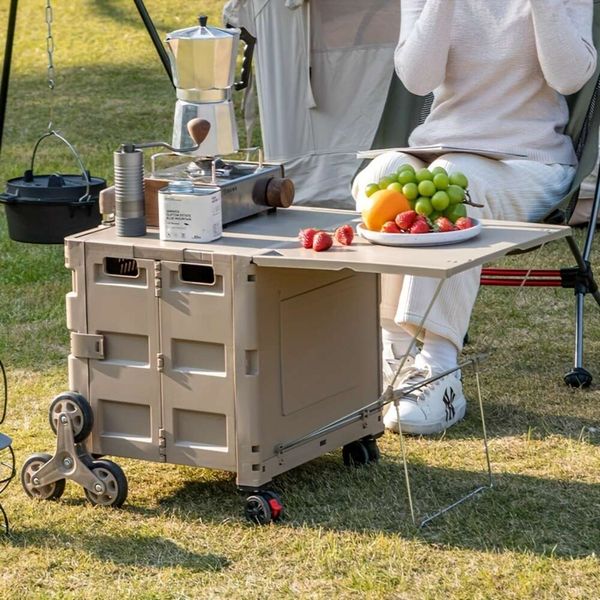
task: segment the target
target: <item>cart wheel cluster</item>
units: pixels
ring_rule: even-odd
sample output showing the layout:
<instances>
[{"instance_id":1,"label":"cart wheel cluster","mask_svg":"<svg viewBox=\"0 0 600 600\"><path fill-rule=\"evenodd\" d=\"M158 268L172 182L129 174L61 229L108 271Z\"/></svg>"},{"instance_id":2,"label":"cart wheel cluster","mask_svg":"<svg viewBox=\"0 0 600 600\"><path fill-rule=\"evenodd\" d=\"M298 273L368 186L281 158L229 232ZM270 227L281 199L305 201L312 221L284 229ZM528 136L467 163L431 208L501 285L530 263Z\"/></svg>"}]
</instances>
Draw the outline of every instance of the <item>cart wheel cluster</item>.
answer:
<instances>
[{"instance_id":1,"label":"cart wheel cluster","mask_svg":"<svg viewBox=\"0 0 600 600\"><path fill-rule=\"evenodd\" d=\"M366 438L364 439L355 441L344 446L342 450L342 457L345 465L351 467L356 467L378 462L380 458L380 452L375 438Z\"/></svg>"},{"instance_id":2,"label":"cart wheel cluster","mask_svg":"<svg viewBox=\"0 0 600 600\"><path fill-rule=\"evenodd\" d=\"M263 525L279 521L283 515L283 505L280 497L273 491L260 491L246 498L245 517L254 524Z\"/></svg>"},{"instance_id":3,"label":"cart wheel cluster","mask_svg":"<svg viewBox=\"0 0 600 600\"><path fill-rule=\"evenodd\" d=\"M96 505L117 508L122 506L126 499L128 491L127 479L122 469L115 463L109 460L94 460L81 445L87 438L93 427L93 413L89 402L82 396L74 392L63 392L53 399L49 408L49 425L57 437L57 448L54 456L44 453L36 453L27 458L21 469L21 483L27 495L37 500L58 500L64 492L67 478L82 484L86 497L92 505Z\"/></svg>"}]
</instances>

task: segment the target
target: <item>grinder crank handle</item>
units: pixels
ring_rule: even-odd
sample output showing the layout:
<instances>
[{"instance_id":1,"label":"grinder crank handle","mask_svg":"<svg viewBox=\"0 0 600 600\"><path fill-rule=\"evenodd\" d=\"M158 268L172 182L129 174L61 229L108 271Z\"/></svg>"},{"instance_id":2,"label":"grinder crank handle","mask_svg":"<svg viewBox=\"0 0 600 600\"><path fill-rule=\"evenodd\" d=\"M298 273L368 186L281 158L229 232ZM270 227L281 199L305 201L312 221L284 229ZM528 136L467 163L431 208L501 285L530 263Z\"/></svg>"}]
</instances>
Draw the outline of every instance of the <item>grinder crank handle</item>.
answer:
<instances>
[{"instance_id":1,"label":"grinder crank handle","mask_svg":"<svg viewBox=\"0 0 600 600\"><path fill-rule=\"evenodd\" d=\"M198 118L194 118L187 122L188 132L196 146L181 148L174 148L165 142L160 141L135 144L130 143L121 145L121 150L125 152L132 152L139 149L158 147L163 147L175 153L186 153L196 151L207 137L211 127L210 123L204 119Z\"/></svg>"}]
</instances>

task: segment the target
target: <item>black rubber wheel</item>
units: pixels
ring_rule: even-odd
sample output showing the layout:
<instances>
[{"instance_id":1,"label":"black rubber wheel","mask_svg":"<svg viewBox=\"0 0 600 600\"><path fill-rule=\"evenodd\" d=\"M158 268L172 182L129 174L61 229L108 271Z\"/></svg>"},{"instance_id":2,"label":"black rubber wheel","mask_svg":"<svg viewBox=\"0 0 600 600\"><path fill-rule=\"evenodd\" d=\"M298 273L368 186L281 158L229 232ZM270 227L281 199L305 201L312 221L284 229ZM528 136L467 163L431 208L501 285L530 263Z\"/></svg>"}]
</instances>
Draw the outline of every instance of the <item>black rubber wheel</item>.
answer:
<instances>
[{"instance_id":1,"label":"black rubber wheel","mask_svg":"<svg viewBox=\"0 0 600 600\"><path fill-rule=\"evenodd\" d=\"M355 441L343 447L342 453L344 465L351 467L356 467L368 464L369 462L369 453L365 444L361 441Z\"/></svg>"},{"instance_id":2,"label":"black rubber wheel","mask_svg":"<svg viewBox=\"0 0 600 600\"><path fill-rule=\"evenodd\" d=\"M105 484L104 492L96 493L84 488L85 497L94 505L105 506L115 508L121 507L127 498L128 490L128 484L126 476L120 466L109 460L100 460L92 462L91 469L98 478Z\"/></svg>"},{"instance_id":3,"label":"black rubber wheel","mask_svg":"<svg viewBox=\"0 0 600 600\"><path fill-rule=\"evenodd\" d=\"M259 494L251 495L246 499L245 514L246 518L252 523L260 525L265 525L271 523L273 519L271 508L269 504L269 498L261 493Z\"/></svg>"},{"instance_id":4,"label":"black rubber wheel","mask_svg":"<svg viewBox=\"0 0 600 600\"><path fill-rule=\"evenodd\" d=\"M60 412L65 412L69 415L72 424L75 443L79 443L85 440L91 432L93 425L93 414L92 409L88 401L82 396L74 392L63 392L54 398L49 408L49 422L52 430L56 435L58 424L58 420Z\"/></svg>"},{"instance_id":5,"label":"black rubber wheel","mask_svg":"<svg viewBox=\"0 0 600 600\"><path fill-rule=\"evenodd\" d=\"M576 367L564 375L564 380L565 384L571 387L578 388L585 388L589 387L593 379L591 373L585 369L580 367Z\"/></svg>"},{"instance_id":6,"label":"black rubber wheel","mask_svg":"<svg viewBox=\"0 0 600 600\"><path fill-rule=\"evenodd\" d=\"M362 442L365 446L367 450L369 461L371 463L375 463L379 461L381 456L380 451L378 447L377 441L373 439L362 440Z\"/></svg>"},{"instance_id":7,"label":"black rubber wheel","mask_svg":"<svg viewBox=\"0 0 600 600\"><path fill-rule=\"evenodd\" d=\"M52 456L45 453L37 453L28 457L21 469L21 473L20 477L22 486L25 492L29 497L41 500L56 500L60 498L64 492L66 483L65 479L61 479L45 486L38 487L33 484L33 479L37 471L48 462L51 460Z\"/></svg>"},{"instance_id":8,"label":"black rubber wheel","mask_svg":"<svg viewBox=\"0 0 600 600\"><path fill-rule=\"evenodd\" d=\"M267 497L267 501L271 510L271 515L274 522L280 521L282 517L284 512L284 508L282 500L280 496L276 493L270 490L265 490L260 494Z\"/></svg>"}]
</instances>

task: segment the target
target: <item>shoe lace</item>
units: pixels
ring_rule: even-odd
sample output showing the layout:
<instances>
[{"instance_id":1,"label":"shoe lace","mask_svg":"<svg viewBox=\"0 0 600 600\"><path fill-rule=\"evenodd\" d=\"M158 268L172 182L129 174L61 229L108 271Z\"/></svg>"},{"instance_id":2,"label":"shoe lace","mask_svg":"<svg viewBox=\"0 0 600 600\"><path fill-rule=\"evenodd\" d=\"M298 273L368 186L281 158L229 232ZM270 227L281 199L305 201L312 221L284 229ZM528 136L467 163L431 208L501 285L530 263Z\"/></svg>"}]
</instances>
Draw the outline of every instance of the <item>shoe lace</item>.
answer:
<instances>
[{"instance_id":1,"label":"shoe lace","mask_svg":"<svg viewBox=\"0 0 600 600\"><path fill-rule=\"evenodd\" d=\"M421 368L414 366L412 366L402 372L404 376L400 382L400 389L409 389L415 385L418 384L432 376L431 370L427 368ZM402 398L408 400L415 402L426 399L429 394L438 384L439 380L436 380L420 387L407 393Z\"/></svg>"}]
</instances>

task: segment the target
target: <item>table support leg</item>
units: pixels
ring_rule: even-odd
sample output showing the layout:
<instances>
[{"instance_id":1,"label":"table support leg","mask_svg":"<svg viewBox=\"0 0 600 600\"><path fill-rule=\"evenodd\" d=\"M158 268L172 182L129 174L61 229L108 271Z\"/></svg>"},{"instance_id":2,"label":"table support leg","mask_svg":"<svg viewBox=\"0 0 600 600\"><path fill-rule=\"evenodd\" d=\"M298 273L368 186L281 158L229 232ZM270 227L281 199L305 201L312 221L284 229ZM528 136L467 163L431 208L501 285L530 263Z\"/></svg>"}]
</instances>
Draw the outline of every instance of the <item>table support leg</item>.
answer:
<instances>
[{"instance_id":1,"label":"table support leg","mask_svg":"<svg viewBox=\"0 0 600 600\"><path fill-rule=\"evenodd\" d=\"M466 364L471 364L474 369L483 435L484 449L488 475L488 483L478 487L456 501L417 523L407 459L405 443L400 416L399 403L403 395L403 391L395 392L393 387L401 372L407 359L415 345L424 328L425 322L434 303L440 292L445 280L441 279L438 284L434 294L418 326L407 351L401 360L392 380L383 396L393 395L393 408L396 412L406 490L411 518L414 525L422 528L438 517L487 489L493 489L493 481L487 434L479 374L479 358L474 359L442 374L424 381L418 385L412 386L404 392L408 393L416 390L432 381L440 378L458 370Z\"/></svg>"}]
</instances>

